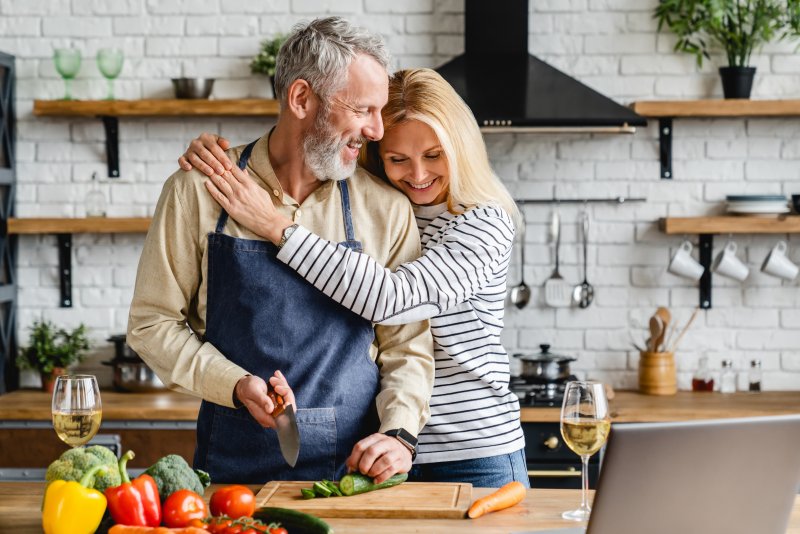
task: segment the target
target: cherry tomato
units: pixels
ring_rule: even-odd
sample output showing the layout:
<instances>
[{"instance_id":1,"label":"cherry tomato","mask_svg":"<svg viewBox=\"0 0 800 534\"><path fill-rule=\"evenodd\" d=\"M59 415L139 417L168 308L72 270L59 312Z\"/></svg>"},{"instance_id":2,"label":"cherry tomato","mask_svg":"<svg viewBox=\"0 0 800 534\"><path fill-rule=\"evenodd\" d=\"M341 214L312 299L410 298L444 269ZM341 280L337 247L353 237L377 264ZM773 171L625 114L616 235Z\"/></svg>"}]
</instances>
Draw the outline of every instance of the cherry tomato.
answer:
<instances>
[{"instance_id":1,"label":"cherry tomato","mask_svg":"<svg viewBox=\"0 0 800 534\"><path fill-rule=\"evenodd\" d=\"M240 533L243 534L260 534L263 532L252 528L247 528Z\"/></svg>"},{"instance_id":2,"label":"cherry tomato","mask_svg":"<svg viewBox=\"0 0 800 534\"><path fill-rule=\"evenodd\" d=\"M239 534L242 532L243 528L241 525L231 525L222 530L223 534Z\"/></svg>"},{"instance_id":3,"label":"cherry tomato","mask_svg":"<svg viewBox=\"0 0 800 534\"><path fill-rule=\"evenodd\" d=\"M231 525L232 521L231 519L215 518L210 521L209 525L209 529L212 534L220 534L224 533L226 528L227 528Z\"/></svg>"},{"instance_id":4,"label":"cherry tomato","mask_svg":"<svg viewBox=\"0 0 800 534\"><path fill-rule=\"evenodd\" d=\"M277 527L279 528L274 528L269 530L269 534L288 534L288 532L285 528L281 527Z\"/></svg>"},{"instance_id":5,"label":"cherry tomato","mask_svg":"<svg viewBox=\"0 0 800 534\"><path fill-rule=\"evenodd\" d=\"M255 510L255 495L249 488L239 485L231 485L219 489L212 494L210 501L210 509L213 516L225 515L234 519L242 517L251 517Z\"/></svg>"},{"instance_id":6,"label":"cherry tomato","mask_svg":"<svg viewBox=\"0 0 800 534\"><path fill-rule=\"evenodd\" d=\"M209 525L202 520L203 519L196 518L191 520L190 520L187 526L192 527L198 528L206 530L209 530Z\"/></svg>"},{"instance_id":7,"label":"cherry tomato","mask_svg":"<svg viewBox=\"0 0 800 534\"><path fill-rule=\"evenodd\" d=\"M182 489L171 494L164 502L162 507L163 517L163 522L167 527L174 528L182 528L188 526L193 519L205 519L208 515L208 508L202 497L193 491Z\"/></svg>"}]
</instances>

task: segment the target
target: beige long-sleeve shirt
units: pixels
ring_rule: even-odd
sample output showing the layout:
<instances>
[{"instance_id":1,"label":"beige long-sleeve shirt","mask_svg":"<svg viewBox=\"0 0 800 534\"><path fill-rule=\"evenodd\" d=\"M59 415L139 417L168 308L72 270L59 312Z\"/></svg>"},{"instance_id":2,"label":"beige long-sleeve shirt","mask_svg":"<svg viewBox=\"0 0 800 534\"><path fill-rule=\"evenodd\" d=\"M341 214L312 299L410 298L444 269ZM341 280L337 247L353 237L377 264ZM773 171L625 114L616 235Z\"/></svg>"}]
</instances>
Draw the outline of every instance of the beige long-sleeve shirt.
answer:
<instances>
[{"instance_id":1,"label":"beige long-sleeve shirt","mask_svg":"<svg viewBox=\"0 0 800 534\"><path fill-rule=\"evenodd\" d=\"M142 251L129 318L127 341L169 388L195 395L224 406L233 407L232 394L237 381L249 373L203 339L206 326L208 246L207 234L214 231L221 209L202 185L207 178L196 170L175 172L165 183ZM434 374L433 344L427 321L399 326L375 326L376 339L370 351L381 371L381 390L376 400L382 431L402 427L416 434L427 422ZM359 168L348 180L351 209L356 238L362 242L365 252L390 269L420 256L419 239L412 208L401 193ZM300 205L282 190L269 161L267 134L255 144L248 166L249 175L269 193L278 210L321 236L334 241L345 241L340 190L333 181L324 182ZM225 234L240 238L260 239L230 218L225 227ZM228 155L235 163L244 146L229 150Z\"/></svg>"}]
</instances>

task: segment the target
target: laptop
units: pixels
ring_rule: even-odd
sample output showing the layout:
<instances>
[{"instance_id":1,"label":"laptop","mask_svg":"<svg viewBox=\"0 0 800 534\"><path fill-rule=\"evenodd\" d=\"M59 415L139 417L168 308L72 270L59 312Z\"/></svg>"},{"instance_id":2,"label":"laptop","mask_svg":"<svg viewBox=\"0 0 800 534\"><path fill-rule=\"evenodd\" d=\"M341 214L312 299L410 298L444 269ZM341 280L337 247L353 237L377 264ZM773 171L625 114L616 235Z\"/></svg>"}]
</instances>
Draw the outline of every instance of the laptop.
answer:
<instances>
[{"instance_id":1,"label":"laptop","mask_svg":"<svg viewBox=\"0 0 800 534\"><path fill-rule=\"evenodd\" d=\"M667 423L616 424L611 428L590 518L587 527L540 531L536 534L747 534L785 534L792 508L800 486L800 414L793 415Z\"/></svg>"}]
</instances>

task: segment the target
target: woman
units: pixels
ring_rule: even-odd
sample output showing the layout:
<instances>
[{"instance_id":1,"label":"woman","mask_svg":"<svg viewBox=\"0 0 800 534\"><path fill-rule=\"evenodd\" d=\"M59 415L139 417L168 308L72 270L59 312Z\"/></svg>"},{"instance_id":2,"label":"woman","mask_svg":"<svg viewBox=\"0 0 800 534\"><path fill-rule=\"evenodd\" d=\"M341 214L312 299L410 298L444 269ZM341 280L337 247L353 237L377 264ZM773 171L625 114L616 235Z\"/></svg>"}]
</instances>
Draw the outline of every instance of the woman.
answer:
<instances>
[{"instance_id":1,"label":"woman","mask_svg":"<svg viewBox=\"0 0 800 534\"><path fill-rule=\"evenodd\" d=\"M483 139L471 111L445 80L429 68L399 71L390 83L388 104L381 110L386 134L379 143L368 143L362 162L369 171L386 179L409 198L415 210L424 256L391 272L367 256L320 238L278 213L264 190L227 160L214 136L205 135L194 141L180 162L183 169L191 169L190 161L213 179L206 183L208 190L233 219L277 245L288 227L296 228L282 246L277 257L334 300L375 323L400 324L430 318L435 347L436 369L430 420L420 434L417 458L410 474L413 480L470 482L475 486L498 487L514 479L528 485L518 399L507 387L510 379L508 356L500 341L503 321L506 279L518 210L510 195L491 169ZM209 165L219 167L220 163L232 171L214 175Z\"/></svg>"}]
</instances>

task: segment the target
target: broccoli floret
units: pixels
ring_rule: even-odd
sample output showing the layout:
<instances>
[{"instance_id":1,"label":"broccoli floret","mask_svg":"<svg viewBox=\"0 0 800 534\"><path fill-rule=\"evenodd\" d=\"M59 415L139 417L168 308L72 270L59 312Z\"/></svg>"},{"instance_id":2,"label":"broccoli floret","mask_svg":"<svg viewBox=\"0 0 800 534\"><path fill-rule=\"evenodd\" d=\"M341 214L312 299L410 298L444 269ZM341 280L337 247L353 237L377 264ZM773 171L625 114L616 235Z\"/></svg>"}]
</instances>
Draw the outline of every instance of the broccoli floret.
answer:
<instances>
[{"instance_id":1,"label":"broccoli floret","mask_svg":"<svg viewBox=\"0 0 800 534\"><path fill-rule=\"evenodd\" d=\"M157 485L162 502L175 491L182 489L188 489L202 495L206 486L210 485L210 478L208 474L202 471L192 469L182 456L174 454L163 457L144 472L153 477Z\"/></svg>"},{"instance_id":2,"label":"broccoli floret","mask_svg":"<svg viewBox=\"0 0 800 534\"><path fill-rule=\"evenodd\" d=\"M118 461L114 453L106 447L97 445L87 447L76 448L66 451L56 460L49 465L46 474L46 479L48 483L56 480L79 481L84 473L96 465L105 465L109 467L104 475L95 476L93 487L102 492L107 488L121 485L121 479L118 467Z\"/></svg>"}]
</instances>

